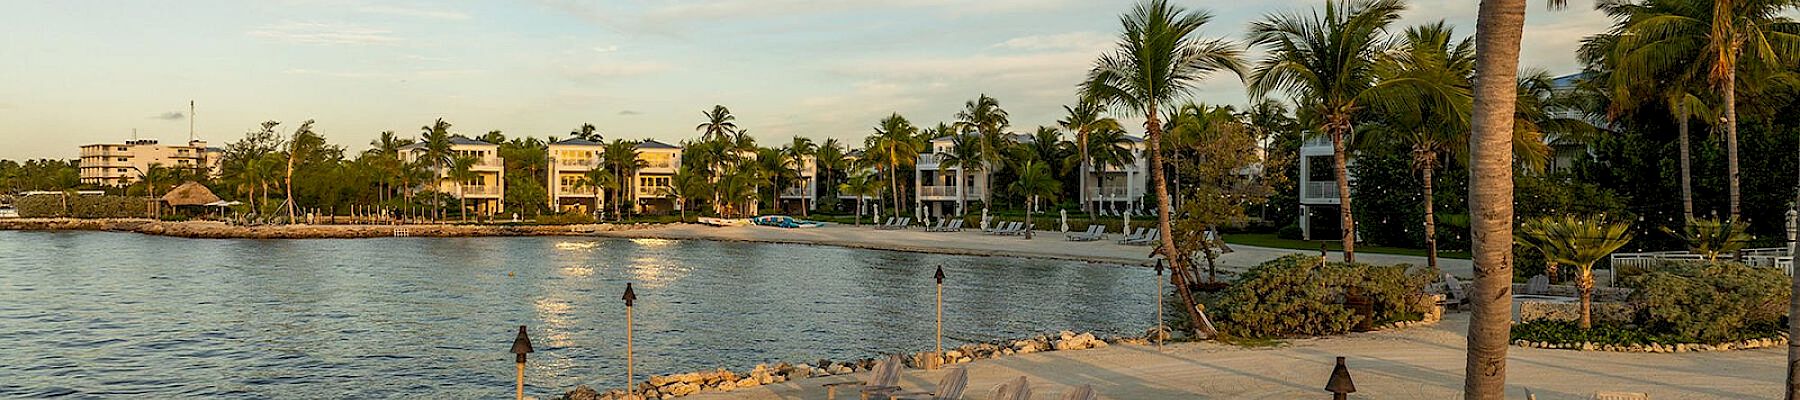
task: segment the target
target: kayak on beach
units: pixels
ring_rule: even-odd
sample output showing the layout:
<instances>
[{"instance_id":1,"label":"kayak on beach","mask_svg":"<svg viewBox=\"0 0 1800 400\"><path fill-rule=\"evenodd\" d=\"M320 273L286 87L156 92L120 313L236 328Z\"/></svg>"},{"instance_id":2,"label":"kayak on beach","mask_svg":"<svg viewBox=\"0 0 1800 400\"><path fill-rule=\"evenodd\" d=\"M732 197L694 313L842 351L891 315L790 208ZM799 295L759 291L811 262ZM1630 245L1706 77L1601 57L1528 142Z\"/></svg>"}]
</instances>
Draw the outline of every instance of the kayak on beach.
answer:
<instances>
[{"instance_id":1,"label":"kayak on beach","mask_svg":"<svg viewBox=\"0 0 1800 400\"><path fill-rule=\"evenodd\" d=\"M786 228L814 228L824 226L825 222L802 220L783 215L758 216L750 221L757 225Z\"/></svg>"}]
</instances>

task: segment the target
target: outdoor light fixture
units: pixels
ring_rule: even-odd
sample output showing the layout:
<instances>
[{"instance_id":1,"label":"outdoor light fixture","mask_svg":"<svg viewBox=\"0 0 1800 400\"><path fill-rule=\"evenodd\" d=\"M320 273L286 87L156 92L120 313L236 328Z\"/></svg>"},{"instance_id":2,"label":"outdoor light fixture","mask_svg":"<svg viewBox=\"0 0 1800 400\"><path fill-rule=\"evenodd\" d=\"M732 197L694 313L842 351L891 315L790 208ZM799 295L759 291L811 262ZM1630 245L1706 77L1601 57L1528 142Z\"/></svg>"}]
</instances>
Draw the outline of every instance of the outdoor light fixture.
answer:
<instances>
[{"instance_id":1,"label":"outdoor light fixture","mask_svg":"<svg viewBox=\"0 0 1800 400\"><path fill-rule=\"evenodd\" d=\"M934 277L936 284L936 289L937 293L936 300L936 357L942 357L943 353L942 347L943 327L943 282L945 275L940 264L936 270Z\"/></svg>"},{"instance_id":2,"label":"outdoor light fixture","mask_svg":"<svg viewBox=\"0 0 1800 400\"><path fill-rule=\"evenodd\" d=\"M1163 320L1163 272L1165 268L1165 263L1163 259L1158 259L1155 268L1157 286L1154 299L1156 306L1156 320L1155 335L1158 352L1161 352L1166 331Z\"/></svg>"},{"instance_id":3,"label":"outdoor light fixture","mask_svg":"<svg viewBox=\"0 0 1800 400\"><path fill-rule=\"evenodd\" d=\"M1345 357L1336 357L1336 364L1325 388L1327 392L1333 393L1333 400L1346 400L1349 393L1355 393L1356 389L1345 363Z\"/></svg>"},{"instance_id":4,"label":"outdoor light fixture","mask_svg":"<svg viewBox=\"0 0 1800 400\"><path fill-rule=\"evenodd\" d=\"M632 308L637 297L633 291L632 283L628 282L625 290L622 296L626 309L626 350L627 372L627 384L625 388L629 398L635 398L633 361L632 340Z\"/></svg>"},{"instance_id":5,"label":"outdoor light fixture","mask_svg":"<svg viewBox=\"0 0 1800 400\"><path fill-rule=\"evenodd\" d=\"M511 352L516 356L515 360L517 372L516 399L523 400L524 372L527 354L535 352L534 350L525 325L520 325L516 336L511 348Z\"/></svg>"}]
</instances>

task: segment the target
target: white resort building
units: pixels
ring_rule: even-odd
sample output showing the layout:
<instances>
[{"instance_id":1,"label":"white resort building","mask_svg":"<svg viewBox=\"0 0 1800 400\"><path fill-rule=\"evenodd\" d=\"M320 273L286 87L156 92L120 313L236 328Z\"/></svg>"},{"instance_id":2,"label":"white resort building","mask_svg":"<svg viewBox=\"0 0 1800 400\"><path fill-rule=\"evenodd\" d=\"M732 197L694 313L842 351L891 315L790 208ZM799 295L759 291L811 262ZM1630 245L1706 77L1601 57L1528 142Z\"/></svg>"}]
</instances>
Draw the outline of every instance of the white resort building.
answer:
<instances>
[{"instance_id":1,"label":"white resort building","mask_svg":"<svg viewBox=\"0 0 1800 400\"><path fill-rule=\"evenodd\" d=\"M807 156L802 159L801 165L795 167L799 178L781 191L778 206L781 210L796 212L803 208L809 211L817 209L819 196L823 190L819 187L817 163L815 157Z\"/></svg>"},{"instance_id":2,"label":"white resort building","mask_svg":"<svg viewBox=\"0 0 1800 400\"><path fill-rule=\"evenodd\" d=\"M945 165L944 160L954 147L954 137L942 136L929 141L924 153L920 154L915 165L915 181L916 205L930 215L937 216L962 215L974 210L967 210L967 202L983 201L988 193L989 177L980 166ZM964 179L957 179L959 175Z\"/></svg>"},{"instance_id":3,"label":"white resort building","mask_svg":"<svg viewBox=\"0 0 1800 400\"><path fill-rule=\"evenodd\" d=\"M1149 183L1149 156L1145 153L1146 146L1142 138L1128 135L1125 137L1132 142L1128 147L1133 157L1133 162L1122 165L1107 165L1097 175L1093 167L1079 168L1080 184L1079 192L1084 207L1091 207L1091 210L1113 214L1133 210L1141 212L1146 196L1151 193L1147 190Z\"/></svg>"},{"instance_id":4,"label":"white resort building","mask_svg":"<svg viewBox=\"0 0 1800 400\"><path fill-rule=\"evenodd\" d=\"M140 178L155 164L165 168L200 169L210 173L215 173L223 154L221 149L208 147L204 140L191 140L184 145L161 145L154 139L136 139L116 144L92 144L80 146L79 176L82 184L109 186L123 186L131 184Z\"/></svg>"},{"instance_id":5,"label":"white resort building","mask_svg":"<svg viewBox=\"0 0 1800 400\"><path fill-rule=\"evenodd\" d=\"M599 165L604 147L601 143L575 138L547 144L547 192L548 202L551 210L591 213L602 204L603 200L596 195L603 195L597 188L580 184L585 174Z\"/></svg>"},{"instance_id":6,"label":"white resort building","mask_svg":"<svg viewBox=\"0 0 1800 400\"><path fill-rule=\"evenodd\" d=\"M450 139L452 155L456 157L474 157L477 161L471 169L476 175L473 179L461 182L450 179L451 171L447 168L436 168L439 179L435 186L427 189L464 198L476 214L490 215L505 212L502 198L504 191L504 173L503 162L498 153L498 145L454 134ZM401 148L401 157L403 161L414 162L425 154L426 146L422 143L415 143Z\"/></svg>"}]
</instances>

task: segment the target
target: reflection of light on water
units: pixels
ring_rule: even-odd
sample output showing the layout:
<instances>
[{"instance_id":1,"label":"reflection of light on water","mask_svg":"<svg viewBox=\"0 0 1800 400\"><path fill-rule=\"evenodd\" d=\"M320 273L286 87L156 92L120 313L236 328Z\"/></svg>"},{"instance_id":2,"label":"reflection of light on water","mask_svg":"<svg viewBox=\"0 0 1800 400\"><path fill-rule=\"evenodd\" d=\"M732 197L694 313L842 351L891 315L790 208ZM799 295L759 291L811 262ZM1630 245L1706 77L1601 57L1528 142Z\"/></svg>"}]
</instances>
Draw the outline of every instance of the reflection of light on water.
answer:
<instances>
[{"instance_id":1,"label":"reflection of light on water","mask_svg":"<svg viewBox=\"0 0 1800 400\"><path fill-rule=\"evenodd\" d=\"M686 271L681 268L651 257L639 257L633 259L630 272L638 283L645 287L661 287L678 280L686 275Z\"/></svg>"},{"instance_id":2,"label":"reflection of light on water","mask_svg":"<svg viewBox=\"0 0 1800 400\"><path fill-rule=\"evenodd\" d=\"M598 243L596 242L589 241L585 242L559 242L555 244L555 248L562 250L583 250L592 249L596 247Z\"/></svg>"},{"instance_id":3,"label":"reflection of light on water","mask_svg":"<svg viewBox=\"0 0 1800 400\"><path fill-rule=\"evenodd\" d=\"M547 298L543 298L534 302L534 306L539 314L539 318L548 326L542 330L544 336L552 346L565 347L570 345L571 339L564 327L571 326L572 322L568 317L572 307L567 301Z\"/></svg>"},{"instance_id":4,"label":"reflection of light on water","mask_svg":"<svg viewBox=\"0 0 1800 400\"><path fill-rule=\"evenodd\" d=\"M675 240L647 238L635 238L630 240L635 244L647 247L663 247L674 244Z\"/></svg>"},{"instance_id":5,"label":"reflection of light on water","mask_svg":"<svg viewBox=\"0 0 1800 400\"><path fill-rule=\"evenodd\" d=\"M593 268L585 266L568 266L561 269L562 273L570 277L574 277L578 278L591 276L595 272Z\"/></svg>"}]
</instances>

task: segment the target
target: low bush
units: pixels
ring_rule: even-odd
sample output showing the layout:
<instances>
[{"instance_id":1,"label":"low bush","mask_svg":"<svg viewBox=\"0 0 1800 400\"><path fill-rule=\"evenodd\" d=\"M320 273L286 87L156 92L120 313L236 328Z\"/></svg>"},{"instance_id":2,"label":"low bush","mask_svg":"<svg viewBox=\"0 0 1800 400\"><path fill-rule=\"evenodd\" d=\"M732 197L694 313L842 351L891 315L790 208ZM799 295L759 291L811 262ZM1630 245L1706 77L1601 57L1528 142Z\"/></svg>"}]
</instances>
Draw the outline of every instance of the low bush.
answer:
<instances>
[{"instance_id":1,"label":"low bush","mask_svg":"<svg viewBox=\"0 0 1800 400\"><path fill-rule=\"evenodd\" d=\"M582 213L562 213L560 214L548 214L539 216L536 220L537 224L552 225L589 224L597 223L593 215Z\"/></svg>"},{"instance_id":2,"label":"low bush","mask_svg":"<svg viewBox=\"0 0 1800 400\"><path fill-rule=\"evenodd\" d=\"M142 218L147 216L149 200L142 197L118 196L105 195L101 196L68 196L65 204L64 196L56 195L37 195L22 197L16 200L15 205L21 217L36 218L70 217L77 218Z\"/></svg>"},{"instance_id":3,"label":"low bush","mask_svg":"<svg viewBox=\"0 0 1800 400\"><path fill-rule=\"evenodd\" d=\"M1790 294L1789 279L1782 271L1771 268L1758 268L1732 262L1709 263L1666 263L1650 269L1642 275L1626 280L1626 285L1635 289L1628 300L1638 308L1637 323L1652 332L1662 332L1704 343L1733 340L1741 332L1756 326L1776 324L1786 313Z\"/></svg>"},{"instance_id":4,"label":"low bush","mask_svg":"<svg viewBox=\"0 0 1800 400\"><path fill-rule=\"evenodd\" d=\"M1775 338L1780 336L1784 328L1780 322L1766 322L1749 325L1740 330L1729 332L1724 335L1703 338L1662 330L1647 328L1639 325L1609 322L1596 322L1589 330L1581 330L1577 321L1539 320L1512 325L1512 337L1516 340L1565 344L1592 343L1600 345L1697 344L1715 344L1752 339Z\"/></svg>"},{"instance_id":5,"label":"low bush","mask_svg":"<svg viewBox=\"0 0 1800 400\"><path fill-rule=\"evenodd\" d=\"M1374 302L1374 324L1420 320L1425 314L1424 289L1437 274L1428 268L1414 268L1405 264L1389 266L1332 263L1321 266L1316 256L1290 255L1258 265L1241 274L1228 289L1209 300L1208 310L1214 310L1217 326L1225 335L1252 338L1289 337L1341 334L1350 331L1360 319L1344 302L1351 289Z\"/></svg>"},{"instance_id":6,"label":"low bush","mask_svg":"<svg viewBox=\"0 0 1800 400\"><path fill-rule=\"evenodd\" d=\"M1298 224L1290 224L1279 229L1276 236L1281 239L1298 240L1303 240L1304 236L1304 232Z\"/></svg>"}]
</instances>

